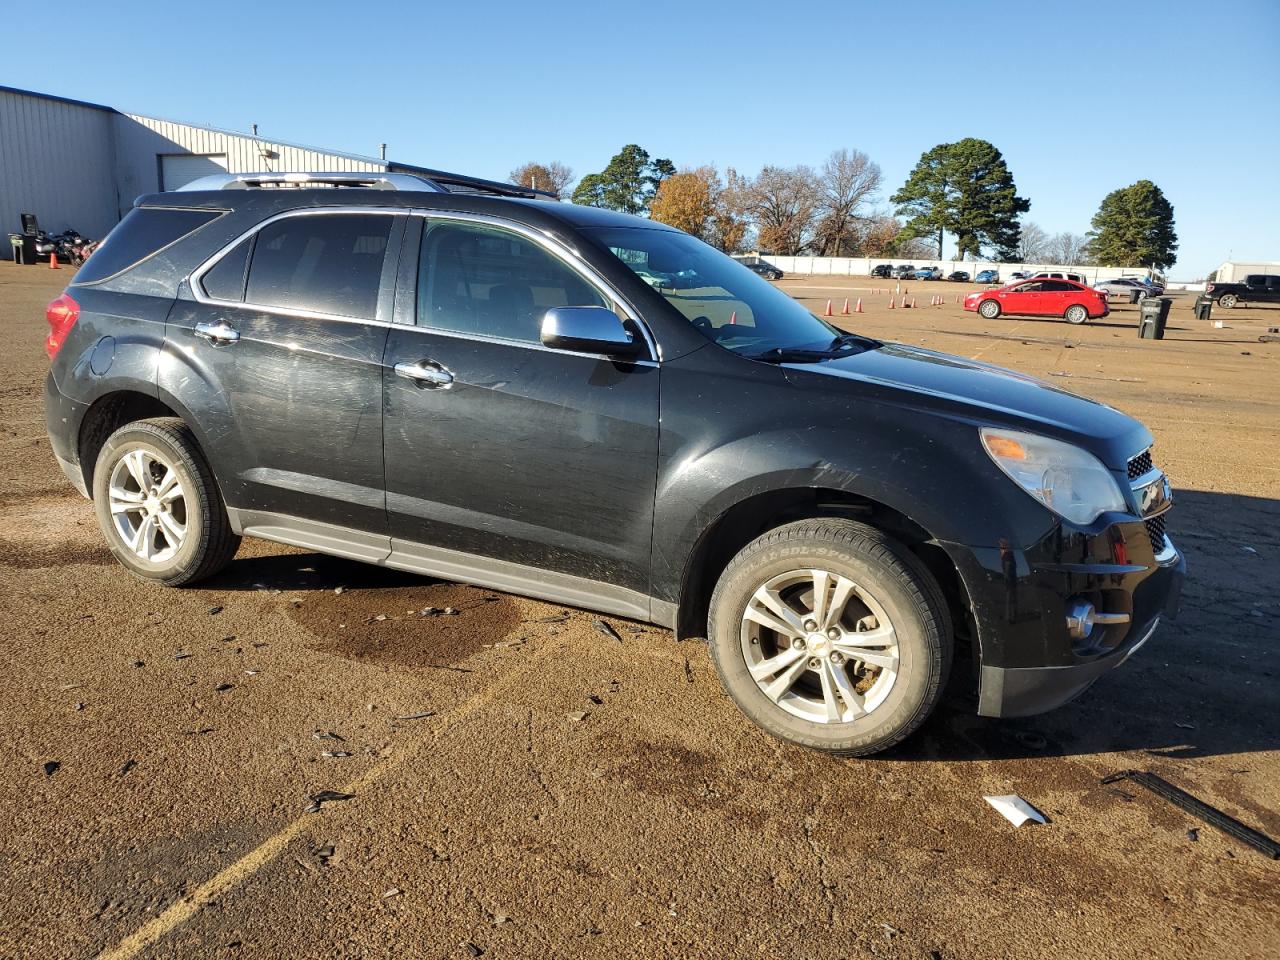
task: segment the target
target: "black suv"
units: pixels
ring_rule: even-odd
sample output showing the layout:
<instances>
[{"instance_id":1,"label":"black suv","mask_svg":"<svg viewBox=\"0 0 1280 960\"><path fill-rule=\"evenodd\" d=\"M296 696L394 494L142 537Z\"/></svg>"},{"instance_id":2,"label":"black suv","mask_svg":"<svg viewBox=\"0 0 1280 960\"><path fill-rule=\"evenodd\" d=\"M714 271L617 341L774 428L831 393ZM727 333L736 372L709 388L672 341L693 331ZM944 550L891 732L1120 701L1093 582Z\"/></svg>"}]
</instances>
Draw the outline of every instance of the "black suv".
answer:
<instances>
[{"instance_id":1,"label":"black suv","mask_svg":"<svg viewBox=\"0 0 1280 960\"><path fill-rule=\"evenodd\" d=\"M178 192L143 197L49 308L47 422L53 449L69 480L93 500L108 545L132 574L172 586L195 582L227 566L245 535L661 624L685 636L706 636L725 688L749 717L778 738L835 753L870 754L903 739L931 713L955 659L974 666L980 715L1026 715L1059 706L1131 655L1175 606L1185 564L1163 531L1171 489L1150 458L1151 434L1129 416L1022 375L905 345L878 342L834 328L739 263L684 233L647 220L540 198L521 188L442 174L215 177ZM651 276L685 280L654 287Z\"/></svg>"}]
</instances>

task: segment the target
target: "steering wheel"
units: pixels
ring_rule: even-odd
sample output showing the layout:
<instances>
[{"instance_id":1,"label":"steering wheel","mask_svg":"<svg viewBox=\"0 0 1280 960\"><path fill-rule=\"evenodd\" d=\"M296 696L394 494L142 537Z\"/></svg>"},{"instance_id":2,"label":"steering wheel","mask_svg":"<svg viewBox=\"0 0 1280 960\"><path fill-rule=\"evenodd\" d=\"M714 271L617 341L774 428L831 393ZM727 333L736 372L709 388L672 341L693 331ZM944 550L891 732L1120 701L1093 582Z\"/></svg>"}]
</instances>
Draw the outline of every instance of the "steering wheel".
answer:
<instances>
[{"instance_id":1,"label":"steering wheel","mask_svg":"<svg viewBox=\"0 0 1280 960\"><path fill-rule=\"evenodd\" d=\"M710 318L705 315L700 315L692 320L691 324L696 330L713 339L715 338L715 329Z\"/></svg>"}]
</instances>

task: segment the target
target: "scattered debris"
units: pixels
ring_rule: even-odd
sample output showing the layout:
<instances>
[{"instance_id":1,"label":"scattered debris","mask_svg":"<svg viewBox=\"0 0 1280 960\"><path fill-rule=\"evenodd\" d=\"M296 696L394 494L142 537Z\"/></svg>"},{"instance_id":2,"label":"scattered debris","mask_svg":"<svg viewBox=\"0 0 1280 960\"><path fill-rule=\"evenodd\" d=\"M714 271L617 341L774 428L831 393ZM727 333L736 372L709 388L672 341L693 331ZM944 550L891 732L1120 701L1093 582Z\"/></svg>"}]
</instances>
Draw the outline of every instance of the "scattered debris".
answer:
<instances>
[{"instance_id":1,"label":"scattered debris","mask_svg":"<svg viewBox=\"0 0 1280 960\"><path fill-rule=\"evenodd\" d=\"M47 777L52 777L60 768L62 764L58 761L47 761L42 766L43 771Z\"/></svg>"},{"instance_id":2,"label":"scattered debris","mask_svg":"<svg viewBox=\"0 0 1280 960\"><path fill-rule=\"evenodd\" d=\"M684 672L687 683L692 684L695 682L693 673L690 662L687 657L684 660Z\"/></svg>"},{"instance_id":3,"label":"scattered debris","mask_svg":"<svg viewBox=\"0 0 1280 960\"><path fill-rule=\"evenodd\" d=\"M1196 729L1195 725L1188 723L1176 722L1175 726L1181 729L1192 730Z\"/></svg>"},{"instance_id":4,"label":"scattered debris","mask_svg":"<svg viewBox=\"0 0 1280 960\"><path fill-rule=\"evenodd\" d=\"M118 775L122 777L126 776L137 764L136 760L130 757L122 766Z\"/></svg>"},{"instance_id":5,"label":"scattered debris","mask_svg":"<svg viewBox=\"0 0 1280 960\"><path fill-rule=\"evenodd\" d=\"M1100 783L1107 784L1115 783L1126 779L1147 789L1237 840L1248 845L1273 860L1280 859L1280 843L1253 829L1177 787L1157 775L1145 771L1127 770L1104 778Z\"/></svg>"},{"instance_id":6,"label":"scattered debris","mask_svg":"<svg viewBox=\"0 0 1280 960\"><path fill-rule=\"evenodd\" d=\"M188 652L180 651L174 655L175 661L179 661L190 658L194 655Z\"/></svg>"},{"instance_id":7,"label":"scattered debris","mask_svg":"<svg viewBox=\"0 0 1280 960\"><path fill-rule=\"evenodd\" d=\"M559 623L567 621L569 618L567 614L560 613L562 614L556 614L544 616L536 618L530 622L545 623Z\"/></svg>"},{"instance_id":8,"label":"scattered debris","mask_svg":"<svg viewBox=\"0 0 1280 960\"><path fill-rule=\"evenodd\" d=\"M485 951L471 941L465 941L460 944L464 948L470 957L479 957L483 955Z\"/></svg>"},{"instance_id":9,"label":"scattered debris","mask_svg":"<svg viewBox=\"0 0 1280 960\"><path fill-rule=\"evenodd\" d=\"M84 684L78 683L71 683L60 685L58 689L64 692L81 687Z\"/></svg>"},{"instance_id":10,"label":"scattered debris","mask_svg":"<svg viewBox=\"0 0 1280 960\"><path fill-rule=\"evenodd\" d=\"M567 714L568 719L575 722L581 722L586 718L587 714L585 711L575 711Z\"/></svg>"},{"instance_id":11,"label":"scattered debris","mask_svg":"<svg viewBox=\"0 0 1280 960\"><path fill-rule=\"evenodd\" d=\"M597 705L603 705L604 701L601 697L595 694L590 694L587 698L588 700Z\"/></svg>"},{"instance_id":12,"label":"scattered debris","mask_svg":"<svg viewBox=\"0 0 1280 960\"><path fill-rule=\"evenodd\" d=\"M895 937L901 934L900 930L887 923L881 923L881 926L884 931L886 938L891 940Z\"/></svg>"},{"instance_id":13,"label":"scattered debris","mask_svg":"<svg viewBox=\"0 0 1280 960\"><path fill-rule=\"evenodd\" d=\"M1043 824L1047 822L1045 817L1039 811L1018 795L1005 795L1001 796L984 796L984 799L1016 828L1029 821Z\"/></svg>"},{"instance_id":14,"label":"scattered debris","mask_svg":"<svg viewBox=\"0 0 1280 960\"><path fill-rule=\"evenodd\" d=\"M396 716L392 719L399 721L409 721L423 719L436 715L434 711L426 711L409 714Z\"/></svg>"},{"instance_id":15,"label":"scattered debris","mask_svg":"<svg viewBox=\"0 0 1280 960\"><path fill-rule=\"evenodd\" d=\"M335 843L329 842L314 849L315 856L319 859L322 865L326 867L333 863L338 862L341 858Z\"/></svg>"},{"instance_id":16,"label":"scattered debris","mask_svg":"<svg viewBox=\"0 0 1280 960\"><path fill-rule=\"evenodd\" d=\"M250 676L254 676L258 675L261 671L257 669L248 669L244 671L245 675Z\"/></svg>"},{"instance_id":17,"label":"scattered debris","mask_svg":"<svg viewBox=\"0 0 1280 960\"><path fill-rule=\"evenodd\" d=\"M216 692L224 692L230 690L234 688L234 684L227 682L218 685L214 688Z\"/></svg>"},{"instance_id":18,"label":"scattered debris","mask_svg":"<svg viewBox=\"0 0 1280 960\"><path fill-rule=\"evenodd\" d=\"M623 642L621 637L611 625L603 620L594 619L591 624L594 629L606 636L616 641L620 644Z\"/></svg>"},{"instance_id":19,"label":"scattered debris","mask_svg":"<svg viewBox=\"0 0 1280 960\"><path fill-rule=\"evenodd\" d=\"M306 808L304 812L309 813L319 813L324 803L344 801L354 798L354 794L343 793L331 790L324 790L317 793L310 795L311 805Z\"/></svg>"},{"instance_id":20,"label":"scattered debris","mask_svg":"<svg viewBox=\"0 0 1280 960\"><path fill-rule=\"evenodd\" d=\"M183 732L183 736L198 736L214 732L214 728L205 727Z\"/></svg>"},{"instance_id":21,"label":"scattered debris","mask_svg":"<svg viewBox=\"0 0 1280 960\"><path fill-rule=\"evenodd\" d=\"M312 735L314 740L330 740L340 742L345 742L345 738L335 732L329 731L322 731L317 728Z\"/></svg>"},{"instance_id":22,"label":"scattered debris","mask_svg":"<svg viewBox=\"0 0 1280 960\"><path fill-rule=\"evenodd\" d=\"M135 659L132 662L132 666L135 668L141 668L145 666L145 661Z\"/></svg>"},{"instance_id":23,"label":"scattered debris","mask_svg":"<svg viewBox=\"0 0 1280 960\"><path fill-rule=\"evenodd\" d=\"M333 591L335 595L340 595L347 589L343 586L337 586Z\"/></svg>"},{"instance_id":24,"label":"scattered debris","mask_svg":"<svg viewBox=\"0 0 1280 960\"><path fill-rule=\"evenodd\" d=\"M223 608L222 606L214 606L210 607L208 612L210 616L214 616L222 612Z\"/></svg>"},{"instance_id":25,"label":"scattered debris","mask_svg":"<svg viewBox=\"0 0 1280 960\"><path fill-rule=\"evenodd\" d=\"M420 612L420 616L435 616L440 615L443 611L443 609L432 606L426 606Z\"/></svg>"},{"instance_id":26,"label":"scattered debris","mask_svg":"<svg viewBox=\"0 0 1280 960\"><path fill-rule=\"evenodd\" d=\"M492 915L492 921L494 925L502 925L510 922L510 917L501 913Z\"/></svg>"},{"instance_id":27,"label":"scattered debris","mask_svg":"<svg viewBox=\"0 0 1280 960\"><path fill-rule=\"evenodd\" d=\"M237 640L237 635L227 635L221 638L221 642L233 642Z\"/></svg>"},{"instance_id":28,"label":"scattered debris","mask_svg":"<svg viewBox=\"0 0 1280 960\"><path fill-rule=\"evenodd\" d=\"M1186 836L1189 841L1194 842L1198 841L1199 828L1191 828L1186 831Z\"/></svg>"},{"instance_id":29,"label":"scattered debris","mask_svg":"<svg viewBox=\"0 0 1280 960\"><path fill-rule=\"evenodd\" d=\"M347 758L353 755L348 751L338 751L322 751L321 756L322 758L331 759L336 759Z\"/></svg>"},{"instance_id":30,"label":"scattered debris","mask_svg":"<svg viewBox=\"0 0 1280 960\"><path fill-rule=\"evenodd\" d=\"M74 711L80 712L85 709L85 703L81 701L82 702L76 702L74 706Z\"/></svg>"},{"instance_id":31,"label":"scattered debris","mask_svg":"<svg viewBox=\"0 0 1280 960\"><path fill-rule=\"evenodd\" d=\"M1256 549L1250 546L1242 546L1241 548L1244 552L1257 555L1258 551Z\"/></svg>"},{"instance_id":32,"label":"scattered debris","mask_svg":"<svg viewBox=\"0 0 1280 960\"><path fill-rule=\"evenodd\" d=\"M381 895L381 899L389 899L402 896L404 891L397 887L391 887Z\"/></svg>"},{"instance_id":33,"label":"scattered debris","mask_svg":"<svg viewBox=\"0 0 1280 960\"><path fill-rule=\"evenodd\" d=\"M443 609L443 614L447 616L452 616L459 615L460 611L452 607L447 607Z\"/></svg>"},{"instance_id":34,"label":"scattered debris","mask_svg":"<svg viewBox=\"0 0 1280 960\"><path fill-rule=\"evenodd\" d=\"M365 619L365 624L371 624L375 622L379 622L386 621L388 618L386 614L379 614Z\"/></svg>"}]
</instances>

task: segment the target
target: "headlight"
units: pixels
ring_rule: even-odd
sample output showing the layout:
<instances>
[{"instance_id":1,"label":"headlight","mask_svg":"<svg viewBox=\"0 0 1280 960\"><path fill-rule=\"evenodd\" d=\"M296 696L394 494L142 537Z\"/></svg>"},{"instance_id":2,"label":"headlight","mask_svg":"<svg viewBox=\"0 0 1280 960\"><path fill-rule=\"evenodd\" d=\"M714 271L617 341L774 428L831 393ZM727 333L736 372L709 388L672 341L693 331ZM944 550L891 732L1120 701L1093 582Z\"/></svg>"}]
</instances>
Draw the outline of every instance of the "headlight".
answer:
<instances>
[{"instance_id":1,"label":"headlight","mask_svg":"<svg viewBox=\"0 0 1280 960\"><path fill-rule=\"evenodd\" d=\"M1110 511L1127 511L1128 507L1113 476L1097 458L1077 446L1033 434L983 427L980 432L984 447L997 466L1029 494L1057 514L1077 525L1088 525L1102 513Z\"/></svg>"}]
</instances>

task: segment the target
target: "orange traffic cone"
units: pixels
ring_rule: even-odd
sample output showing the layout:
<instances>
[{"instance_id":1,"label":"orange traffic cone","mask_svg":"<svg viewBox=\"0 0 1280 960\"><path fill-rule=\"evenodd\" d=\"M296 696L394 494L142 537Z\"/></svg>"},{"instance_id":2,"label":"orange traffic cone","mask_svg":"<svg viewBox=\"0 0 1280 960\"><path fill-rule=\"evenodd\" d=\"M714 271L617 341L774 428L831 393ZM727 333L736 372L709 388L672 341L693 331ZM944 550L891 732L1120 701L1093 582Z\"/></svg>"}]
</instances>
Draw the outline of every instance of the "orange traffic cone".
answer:
<instances>
[{"instance_id":1,"label":"orange traffic cone","mask_svg":"<svg viewBox=\"0 0 1280 960\"><path fill-rule=\"evenodd\" d=\"M913 297L910 302L910 307L914 309L915 305L914 301L914 297Z\"/></svg>"},{"instance_id":2,"label":"orange traffic cone","mask_svg":"<svg viewBox=\"0 0 1280 960\"><path fill-rule=\"evenodd\" d=\"M731 317L729 321L729 325L736 325L736 311L731 312Z\"/></svg>"},{"instance_id":3,"label":"orange traffic cone","mask_svg":"<svg viewBox=\"0 0 1280 960\"><path fill-rule=\"evenodd\" d=\"M888 305L888 309L891 310L895 309L895 302L894 298L890 298Z\"/></svg>"},{"instance_id":4,"label":"orange traffic cone","mask_svg":"<svg viewBox=\"0 0 1280 960\"><path fill-rule=\"evenodd\" d=\"M842 311L842 315L849 315L850 313L849 299L845 298L843 305Z\"/></svg>"},{"instance_id":5,"label":"orange traffic cone","mask_svg":"<svg viewBox=\"0 0 1280 960\"><path fill-rule=\"evenodd\" d=\"M829 299L826 304L824 316L829 317L833 316L832 301Z\"/></svg>"},{"instance_id":6,"label":"orange traffic cone","mask_svg":"<svg viewBox=\"0 0 1280 960\"><path fill-rule=\"evenodd\" d=\"M863 313L862 301L861 297L856 300L855 311L857 313Z\"/></svg>"},{"instance_id":7,"label":"orange traffic cone","mask_svg":"<svg viewBox=\"0 0 1280 960\"><path fill-rule=\"evenodd\" d=\"M60 269L57 259L56 253L50 253L50 269Z\"/></svg>"},{"instance_id":8,"label":"orange traffic cone","mask_svg":"<svg viewBox=\"0 0 1280 960\"><path fill-rule=\"evenodd\" d=\"M901 301L900 308L905 309L907 308L907 299L904 294Z\"/></svg>"}]
</instances>

